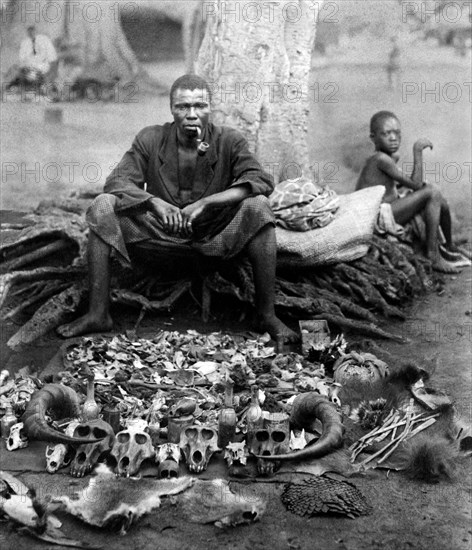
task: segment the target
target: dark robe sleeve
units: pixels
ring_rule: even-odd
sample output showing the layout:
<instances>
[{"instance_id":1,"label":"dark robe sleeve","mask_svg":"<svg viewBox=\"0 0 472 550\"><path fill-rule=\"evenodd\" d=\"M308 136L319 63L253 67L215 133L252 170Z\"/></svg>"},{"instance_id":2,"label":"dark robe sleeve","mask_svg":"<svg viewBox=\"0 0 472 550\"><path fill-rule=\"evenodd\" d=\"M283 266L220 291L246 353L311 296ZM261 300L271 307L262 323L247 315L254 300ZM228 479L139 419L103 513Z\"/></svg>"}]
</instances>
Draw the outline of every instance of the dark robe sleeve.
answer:
<instances>
[{"instance_id":1,"label":"dark robe sleeve","mask_svg":"<svg viewBox=\"0 0 472 550\"><path fill-rule=\"evenodd\" d=\"M237 131L232 132L231 149L231 166L233 181L230 187L246 184L251 188L251 196L261 195L268 196L274 191L274 183L272 178L262 167L255 157L249 150L248 144L244 137Z\"/></svg>"},{"instance_id":2,"label":"dark robe sleeve","mask_svg":"<svg viewBox=\"0 0 472 550\"><path fill-rule=\"evenodd\" d=\"M124 155L119 163L113 170L106 180L103 192L112 194L117 197L116 212L121 212L139 206L154 196L144 190L151 146L151 128L145 128L136 136L131 147Z\"/></svg>"}]
</instances>

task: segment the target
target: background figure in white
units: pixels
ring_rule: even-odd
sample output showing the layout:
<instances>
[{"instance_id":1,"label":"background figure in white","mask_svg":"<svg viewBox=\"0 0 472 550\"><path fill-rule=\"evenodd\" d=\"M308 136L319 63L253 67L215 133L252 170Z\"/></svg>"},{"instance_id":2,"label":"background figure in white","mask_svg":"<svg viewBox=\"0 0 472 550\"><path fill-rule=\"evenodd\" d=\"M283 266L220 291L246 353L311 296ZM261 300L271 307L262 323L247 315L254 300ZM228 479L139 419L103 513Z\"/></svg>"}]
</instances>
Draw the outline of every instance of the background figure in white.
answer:
<instances>
[{"instance_id":1,"label":"background figure in white","mask_svg":"<svg viewBox=\"0 0 472 550\"><path fill-rule=\"evenodd\" d=\"M30 72L35 81L43 81L51 69L52 64L57 60L57 54L54 45L48 36L42 34L38 34L35 26L30 26L27 30L28 36L21 42L19 55L20 61L20 70L25 73L26 77Z\"/></svg>"}]
</instances>

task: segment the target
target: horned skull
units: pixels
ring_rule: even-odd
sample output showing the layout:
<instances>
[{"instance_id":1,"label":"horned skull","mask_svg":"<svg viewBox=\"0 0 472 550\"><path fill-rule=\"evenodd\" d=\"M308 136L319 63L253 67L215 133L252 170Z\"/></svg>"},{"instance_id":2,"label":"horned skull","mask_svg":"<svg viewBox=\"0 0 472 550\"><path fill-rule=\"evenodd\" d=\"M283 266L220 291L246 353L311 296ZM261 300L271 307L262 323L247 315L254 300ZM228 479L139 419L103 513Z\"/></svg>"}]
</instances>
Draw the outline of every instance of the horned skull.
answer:
<instances>
[{"instance_id":1,"label":"horned skull","mask_svg":"<svg viewBox=\"0 0 472 550\"><path fill-rule=\"evenodd\" d=\"M216 427L205 425L192 425L185 428L181 433L180 442L180 446L185 456L188 469L192 472L196 473L200 473L207 468L209 461L214 453L219 450L217 443L217 431Z\"/></svg>"},{"instance_id":2,"label":"horned skull","mask_svg":"<svg viewBox=\"0 0 472 550\"><path fill-rule=\"evenodd\" d=\"M121 431L116 434L116 440L111 452L116 461L116 475L129 477L137 474L143 461L154 457L155 453L150 436L145 430L144 426L139 424L130 424L126 429Z\"/></svg>"},{"instance_id":3,"label":"horned skull","mask_svg":"<svg viewBox=\"0 0 472 550\"><path fill-rule=\"evenodd\" d=\"M25 448L28 446L28 439L24 430L24 422L13 424L15 425L11 426L9 436L6 442L6 447L8 451L12 451Z\"/></svg>"},{"instance_id":4,"label":"horned skull","mask_svg":"<svg viewBox=\"0 0 472 550\"><path fill-rule=\"evenodd\" d=\"M167 479L175 478L179 476L179 463L181 450L179 444L173 443L166 443L157 447L156 461L159 465L158 470L158 475L160 478Z\"/></svg>"},{"instance_id":5,"label":"horned skull","mask_svg":"<svg viewBox=\"0 0 472 550\"><path fill-rule=\"evenodd\" d=\"M271 456L286 453L289 449L290 438L289 435L289 418L287 414L283 413L271 413L264 420L263 427L258 429L253 432L248 432L248 439L250 451L253 455ZM279 463L273 462L266 461L262 458L258 458L257 465L259 474L264 475L272 475Z\"/></svg>"},{"instance_id":6,"label":"horned skull","mask_svg":"<svg viewBox=\"0 0 472 550\"><path fill-rule=\"evenodd\" d=\"M91 439L104 438L97 442L82 445L78 446L75 456L71 463L70 474L75 477L82 477L90 472L99 459L111 450L115 439L113 428L106 422L101 419L96 419L91 421L78 424L75 428L73 434L74 437L89 438Z\"/></svg>"},{"instance_id":7,"label":"horned skull","mask_svg":"<svg viewBox=\"0 0 472 550\"><path fill-rule=\"evenodd\" d=\"M61 468L68 466L73 458L74 452L70 447L64 444L61 443L53 445L48 445L46 448L46 470L50 473L55 473Z\"/></svg>"}]
</instances>

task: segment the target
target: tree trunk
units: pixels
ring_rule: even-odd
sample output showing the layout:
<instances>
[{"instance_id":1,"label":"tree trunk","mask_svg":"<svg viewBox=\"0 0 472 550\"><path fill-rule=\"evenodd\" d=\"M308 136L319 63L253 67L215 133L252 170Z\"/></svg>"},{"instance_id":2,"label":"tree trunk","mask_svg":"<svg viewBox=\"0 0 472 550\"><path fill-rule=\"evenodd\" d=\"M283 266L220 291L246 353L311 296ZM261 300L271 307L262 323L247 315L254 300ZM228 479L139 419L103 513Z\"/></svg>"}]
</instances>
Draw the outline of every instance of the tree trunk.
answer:
<instances>
[{"instance_id":1,"label":"tree trunk","mask_svg":"<svg viewBox=\"0 0 472 550\"><path fill-rule=\"evenodd\" d=\"M213 88L212 106L214 123L236 127L241 131L266 170L272 173L276 182L301 175L310 176L306 136L310 92L309 85L311 54L314 43L317 14L309 0L271 2L261 1L219 1L204 3L202 15L207 26L197 63L197 71L211 83Z\"/></svg>"},{"instance_id":2,"label":"tree trunk","mask_svg":"<svg viewBox=\"0 0 472 550\"><path fill-rule=\"evenodd\" d=\"M85 0L12 0L3 12L1 64L3 75L18 62L18 55L21 42L26 36L26 30L29 25L35 25L39 34L47 34L58 49L60 42L67 50L67 54L74 57L74 62L82 67L82 77L95 79L105 82L116 79L125 82L136 77L140 70L139 64L134 53L129 46L120 24L120 13L124 6L118 2L91 2Z\"/></svg>"}]
</instances>

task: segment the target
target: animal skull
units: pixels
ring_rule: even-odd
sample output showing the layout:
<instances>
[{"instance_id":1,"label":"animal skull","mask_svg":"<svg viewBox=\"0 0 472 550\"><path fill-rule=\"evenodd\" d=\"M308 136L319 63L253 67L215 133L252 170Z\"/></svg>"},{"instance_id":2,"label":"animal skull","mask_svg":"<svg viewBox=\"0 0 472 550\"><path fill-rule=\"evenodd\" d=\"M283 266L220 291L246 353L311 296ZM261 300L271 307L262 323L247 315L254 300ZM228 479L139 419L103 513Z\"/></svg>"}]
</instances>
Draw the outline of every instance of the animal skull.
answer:
<instances>
[{"instance_id":1,"label":"animal skull","mask_svg":"<svg viewBox=\"0 0 472 550\"><path fill-rule=\"evenodd\" d=\"M15 425L11 426L9 436L6 442L6 447L8 451L11 451L28 447L28 439L24 431L24 422L14 424Z\"/></svg>"},{"instance_id":2,"label":"animal skull","mask_svg":"<svg viewBox=\"0 0 472 550\"><path fill-rule=\"evenodd\" d=\"M106 422L101 419L96 419L88 422L78 424L75 428L73 434L74 437L89 438L91 439L104 438L100 441L87 444L83 444L78 447L74 458L71 463L70 474L76 477L82 477L90 472L101 456L110 451L114 443L115 437L112 427Z\"/></svg>"},{"instance_id":3,"label":"animal skull","mask_svg":"<svg viewBox=\"0 0 472 550\"><path fill-rule=\"evenodd\" d=\"M48 445L46 448L46 464L47 462L46 470L50 473L55 473L61 468L65 467L69 465L73 457L73 452L71 448L64 444L60 443L53 445Z\"/></svg>"},{"instance_id":4,"label":"animal skull","mask_svg":"<svg viewBox=\"0 0 472 550\"><path fill-rule=\"evenodd\" d=\"M155 454L150 435L144 431L144 426L131 424L125 429L117 433L115 443L111 452L117 463L115 472L119 475L128 477L136 475L142 463L145 459L153 458Z\"/></svg>"},{"instance_id":5,"label":"animal skull","mask_svg":"<svg viewBox=\"0 0 472 550\"><path fill-rule=\"evenodd\" d=\"M289 418L287 414L283 413L273 413L264 418L263 427L258 429L253 432L248 432L248 439L250 451L253 455L272 456L286 453L289 449L290 438L289 425ZM275 469L278 465L277 462L270 462L258 457L257 466L259 474L266 475L272 475Z\"/></svg>"},{"instance_id":6,"label":"animal skull","mask_svg":"<svg viewBox=\"0 0 472 550\"><path fill-rule=\"evenodd\" d=\"M173 443L166 443L157 447L156 461L159 465L158 470L158 475L160 478L167 479L175 478L179 476L179 471L180 449L179 444Z\"/></svg>"},{"instance_id":7,"label":"animal skull","mask_svg":"<svg viewBox=\"0 0 472 550\"><path fill-rule=\"evenodd\" d=\"M217 428L206 425L192 425L185 428L181 433L180 442L180 446L185 456L188 468L191 472L200 473L206 469L210 459L214 452L219 451L217 443Z\"/></svg>"},{"instance_id":8,"label":"animal skull","mask_svg":"<svg viewBox=\"0 0 472 550\"><path fill-rule=\"evenodd\" d=\"M224 457L226 461L229 469L233 464L245 466L247 463L247 456L246 451L245 442L239 442L241 443L234 442L230 442L225 449L225 453Z\"/></svg>"}]
</instances>

